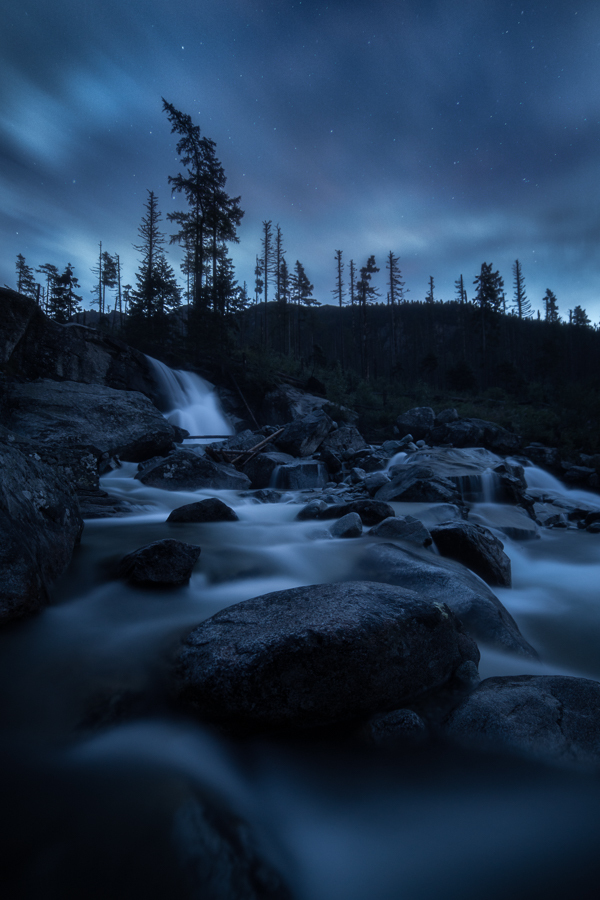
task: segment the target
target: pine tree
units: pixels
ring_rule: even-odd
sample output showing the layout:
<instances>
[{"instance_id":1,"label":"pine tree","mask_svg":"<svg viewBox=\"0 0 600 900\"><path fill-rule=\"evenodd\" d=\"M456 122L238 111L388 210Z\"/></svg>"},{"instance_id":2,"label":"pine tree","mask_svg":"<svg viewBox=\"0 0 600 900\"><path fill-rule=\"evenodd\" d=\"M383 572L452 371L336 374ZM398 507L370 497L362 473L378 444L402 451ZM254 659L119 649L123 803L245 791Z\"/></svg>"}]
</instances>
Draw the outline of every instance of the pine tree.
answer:
<instances>
[{"instance_id":1,"label":"pine tree","mask_svg":"<svg viewBox=\"0 0 600 900\"><path fill-rule=\"evenodd\" d=\"M302 264L297 260L295 264L294 271L290 279L292 286L292 297L297 304L302 304L309 307L321 305L312 295L314 288L309 279Z\"/></svg>"},{"instance_id":2,"label":"pine tree","mask_svg":"<svg viewBox=\"0 0 600 900\"><path fill-rule=\"evenodd\" d=\"M74 268L70 262L65 269L57 278L55 283L54 290L48 304L48 312L50 316L60 323L67 323L73 315L81 311L80 304L82 300L81 296L74 292L80 287L79 282L74 273Z\"/></svg>"},{"instance_id":3,"label":"pine tree","mask_svg":"<svg viewBox=\"0 0 600 900\"><path fill-rule=\"evenodd\" d=\"M26 259L22 254L18 254L16 263L17 285L17 292L36 299L37 289L33 274L33 269L26 263Z\"/></svg>"},{"instance_id":4,"label":"pine tree","mask_svg":"<svg viewBox=\"0 0 600 900\"><path fill-rule=\"evenodd\" d=\"M578 304L574 309L572 313L572 324L578 327L590 327L591 322L585 310Z\"/></svg>"},{"instance_id":5,"label":"pine tree","mask_svg":"<svg viewBox=\"0 0 600 900\"><path fill-rule=\"evenodd\" d=\"M56 266L49 263L40 265L36 271L36 272L45 276L46 280L46 289L45 294L46 298L45 303L45 310L49 315L49 306L52 296L53 298L57 280L59 276L59 272Z\"/></svg>"},{"instance_id":6,"label":"pine tree","mask_svg":"<svg viewBox=\"0 0 600 900\"><path fill-rule=\"evenodd\" d=\"M545 321L554 323L560 321L560 317L558 313L558 305L556 295L549 289L547 289L543 299L545 314Z\"/></svg>"},{"instance_id":7,"label":"pine tree","mask_svg":"<svg viewBox=\"0 0 600 900\"><path fill-rule=\"evenodd\" d=\"M531 305L527 298L525 290L525 284L521 265L518 258L513 265L514 288L513 309L518 318L522 319L531 317Z\"/></svg>"},{"instance_id":8,"label":"pine tree","mask_svg":"<svg viewBox=\"0 0 600 900\"><path fill-rule=\"evenodd\" d=\"M430 304L434 304L434 281L433 276L429 276L428 291L425 298L425 301Z\"/></svg>"},{"instance_id":9,"label":"pine tree","mask_svg":"<svg viewBox=\"0 0 600 900\"><path fill-rule=\"evenodd\" d=\"M388 271L388 302L390 306L391 348L391 354L392 370L396 370L398 359L398 330L396 308L404 299L404 290L405 284L401 276L401 272L398 265L399 259L391 250L387 258L386 267Z\"/></svg>"},{"instance_id":10,"label":"pine tree","mask_svg":"<svg viewBox=\"0 0 600 900\"><path fill-rule=\"evenodd\" d=\"M374 302L379 294L378 290L371 283L372 275L378 273L379 269L376 265L375 256L371 255L368 259L366 265L360 268L360 278L356 286L359 305L361 312L360 350L361 364L361 373L364 378L369 378L368 341L369 330L368 325L367 308L370 303Z\"/></svg>"},{"instance_id":11,"label":"pine tree","mask_svg":"<svg viewBox=\"0 0 600 900\"><path fill-rule=\"evenodd\" d=\"M466 289L464 283L463 275L461 274L455 282L456 292L456 296L458 300L461 304L466 304L468 301Z\"/></svg>"}]
</instances>

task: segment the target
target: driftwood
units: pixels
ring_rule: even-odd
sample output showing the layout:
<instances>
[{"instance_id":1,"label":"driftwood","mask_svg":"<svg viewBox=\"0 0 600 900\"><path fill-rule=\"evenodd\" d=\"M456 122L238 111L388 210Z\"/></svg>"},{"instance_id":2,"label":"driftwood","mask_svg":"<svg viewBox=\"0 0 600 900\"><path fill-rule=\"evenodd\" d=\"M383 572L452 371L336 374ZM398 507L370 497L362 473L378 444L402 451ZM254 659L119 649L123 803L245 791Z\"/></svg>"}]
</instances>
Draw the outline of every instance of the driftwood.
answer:
<instances>
[{"instance_id":1,"label":"driftwood","mask_svg":"<svg viewBox=\"0 0 600 900\"><path fill-rule=\"evenodd\" d=\"M253 447L247 450L220 450L209 447L205 447L206 454L216 462L224 462L241 469L269 443L279 436L284 430L284 426L277 431Z\"/></svg>"}]
</instances>

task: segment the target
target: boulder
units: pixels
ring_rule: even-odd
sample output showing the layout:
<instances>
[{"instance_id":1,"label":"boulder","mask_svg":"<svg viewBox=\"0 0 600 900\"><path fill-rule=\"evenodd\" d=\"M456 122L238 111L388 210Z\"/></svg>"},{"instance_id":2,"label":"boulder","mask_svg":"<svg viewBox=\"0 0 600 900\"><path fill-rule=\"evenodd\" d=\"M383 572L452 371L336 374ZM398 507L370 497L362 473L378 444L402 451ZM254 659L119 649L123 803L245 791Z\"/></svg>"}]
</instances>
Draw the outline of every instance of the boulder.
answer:
<instances>
[{"instance_id":1,"label":"boulder","mask_svg":"<svg viewBox=\"0 0 600 900\"><path fill-rule=\"evenodd\" d=\"M469 746L483 746L495 750L502 748L511 750L550 762L600 768L600 686L598 682L579 677L522 675L488 678L453 712L446 726L448 735Z\"/></svg>"},{"instance_id":2,"label":"boulder","mask_svg":"<svg viewBox=\"0 0 600 900\"><path fill-rule=\"evenodd\" d=\"M166 458L155 459L141 468L134 477L147 485L173 491L185 490L192 491L204 488L243 490L250 486L250 479L232 467L217 463L191 450L182 449L171 452Z\"/></svg>"},{"instance_id":3,"label":"boulder","mask_svg":"<svg viewBox=\"0 0 600 900\"><path fill-rule=\"evenodd\" d=\"M432 528L431 535L436 547L442 556L448 557L468 567L490 585L506 587L511 587L511 566L510 559L504 551L504 545L488 528L462 521L446 522Z\"/></svg>"},{"instance_id":4,"label":"boulder","mask_svg":"<svg viewBox=\"0 0 600 900\"><path fill-rule=\"evenodd\" d=\"M328 473L324 464L315 460L302 459L279 466L274 474L274 487L282 491L303 490L324 487L328 480Z\"/></svg>"},{"instance_id":5,"label":"boulder","mask_svg":"<svg viewBox=\"0 0 600 900\"><path fill-rule=\"evenodd\" d=\"M532 442L523 449L522 454L537 466L543 468L551 470L558 470L560 465L560 455L558 449L549 447L538 442Z\"/></svg>"},{"instance_id":6,"label":"boulder","mask_svg":"<svg viewBox=\"0 0 600 900\"><path fill-rule=\"evenodd\" d=\"M332 421L326 413L321 410L316 410L315 412L290 422L276 441L277 447L284 452L289 453L293 456L305 458L311 456L318 448L332 427Z\"/></svg>"},{"instance_id":7,"label":"boulder","mask_svg":"<svg viewBox=\"0 0 600 900\"><path fill-rule=\"evenodd\" d=\"M336 538L356 538L362 535L363 528L361 519L357 512L353 512L345 515L339 519L331 526L330 531L331 535Z\"/></svg>"},{"instance_id":8,"label":"boulder","mask_svg":"<svg viewBox=\"0 0 600 900\"><path fill-rule=\"evenodd\" d=\"M405 546L401 547L391 544L374 543L367 546L358 560L351 577L396 585L416 592L425 599L446 603L461 620L469 633L477 640L505 650L531 658L537 658L537 653L522 636L516 623L500 601L482 580L464 567L454 561L434 556L430 551Z\"/></svg>"},{"instance_id":9,"label":"boulder","mask_svg":"<svg viewBox=\"0 0 600 900\"><path fill-rule=\"evenodd\" d=\"M383 472L374 472L366 475L364 479L364 486L370 495L374 496L380 488L390 482L389 476Z\"/></svg>"},{"instance_id":10,"label":"boulder","mask_svg":"<svg viewBox=\"0 0 600 900\"><path fill-rule=\"evenodd\" d=\"M147 357L119 340L95 329L76 324L62 325L47 317L33 299L18 294L6 288L0 288L0 320L3 324L0 339L0 368L25 380L48 379L102 385L119 390L138 391L149 397L156 396L157 386Z\"/></svg>"},{"instance_id":11,"label":"boulder","mask_svg":"<svg viewBox=\"0 0 600 900\"><path fill-rule=\"evenodd\" d=\"M391 480L379 488L375 494L375 499L383 501L424 502L437 503L453 503L460 499L457 489L451 481L437 475L434 469L428 466L416 465L411 464L394 467L390 470Z\"/></svg>"},{"instance_id":12,"label":"boulder","mask_svg":"<svg viewBox=\"0 0 600 900\"><path fill-rule=\"evenodd\" d=\"M425 547L432 545L432 536L419 519L408 515L390 517L383 520L371 529L370 535L388 540L401 540L410 542Z\"/></svg>"},{"instance_id":13,"label":"boulder","mask_svg":"<svg viewBox=\"0 0 600 900\"><path fill-rule=\"evenodd\" d=\"M24 384L8 384L6 394L6 426L29 441L53 450L57 447L91 449L98 454L117 455L124 460L138 462L171 450L178 435L148 398L140 393L114 389L96 384L80 384L75 382L43 380Z\"/></svg>"},{"instance_id":14,"label":"boulder","mask_svg":"<svg viewBox=\"0 0 600 900\"><path fill-rule=\"evenodd\" d=\"M436 414L435 419L435 425L442 425L457 421L458 421L459 417L456 408L448 408L443 410Z\"/></svg>"},{"instance_id":15,"label":"boulder","mask_svg":"<svg viewBox=\"0 0 600 900\"><path fill-rule=\"evenodd\" d=\"M0 582L0 624L38 611L48 602L50 588L55 579L64 571L70 561L74 547L80 541L83 525L76 496L73 489L62 473L43 463L34 448L18 442L4 430L0 435L0 568L2 575Z\"/></svg>"},{"instance_id":16,"label":"boulder","mask_svg":"<svg viewBox=\"0 0 600 900\"><path fill-rule=\"evenodd\" d=\"M319 511L315 518L324 519L339 518L353 512L358 513L364 526L370 526L375 525L384 519L396 515L393 507L386 503L376 500L365 500L352 501L347 503L329 505Z\"/></svg>"},{"instance_id":17,"label":"boulder","mask_svg":"<svg viewBox=\"0 0 600 900\"><path fill-rule=\"evenodd\" d=\"M422 718L415 711L408 709L398 709L390 712L375 714L362 729L362 734L369 743L378 746L392 747L397 746L418 746L424 744L428 737L428 729Z\"/></svg>"},{"instance_id":18,"label":"boulder","mask_svg":"<svg viewBox=\"0 0 600 900\"><path fill-rule=\"evenodd\" d=\"M343 424L326 436L320 446L320 452L328 452L336 457L340 457L345 452L356 452L367 448L367 444L363 437L355 426L350 424Z\"/></svg>"},{"instance_id":19,"label":"boulder","mask_svg":"<svg viewBox=\"0 0 600 900\"><path fill-rule=\"evenodd\" d=\"M238 521L239 518L233 509L217 498L208 498L203 500L176 508L171 512L166 521L173 523L198 523L232 521Z\"/></svg>"},{"instance_id":20,"label":"boulder","mask_svg":"<svg viewBox=\"0 0 600 900\"><path fill-rule=\"evenodd\" d=\"M201 547L172 539L164 539L152 543L136 550L122 558L118 566L117 572L118 576L136 584L161 586L186 584L190 578L201 551Z\"/></svg>"},{"instance_id":21,"label":"boulder","mask_svg":"<svg viewBox=\"0 0 600 900\"><path fill-rule=\"evenodd\" d=\"M271 486L276 470L281 466L287 465L295 462L294 457L287 453L283 453L275 450L268 450L259 453L244 464L243 468L244 472L250 479L253 488L266 488Z\"/></svg>"},{"instance_id":22,"label":"boulder","mask_svg":"<svg viewBox=\"0 0 600 900\"><path fill-rule=\"evenodd\" d=\"M198 626L185 638L177 655L174 673L179 700L202 718L233 727L260 728L304 728L332 725L403 706L409 701L448 682L465 660L479 661L477 645L464 634L457 618L445 604L428 602L413 592L378 584L356 583L314 585L270 593L226 608Z\"/></svg>"},{"instance_id":23,"label":"boulder","mask_svg":"<svg viewBox=\"0 0 600 900\"><path fill-rule=\"evenodd\" d=\"M496 452L510 454L518 451L521 445L521 437L494 423L476 418L470 418L446 423L435 427L430 435L431 441L437 444L451 444L456 447L484 447Z\"/></svg>"},{"instance_id":24,"label":"boulder","mask_svg":"<svg viewBox=\"0 0 600 900\"><path fill-rule=\"evenodd\" d=\"M402 436L409 434L412 435L412 440L415 441L428 438L435 424L435 414L432 408L426 407L418 407L409 410L398 416L395 424L398 429L398 433Z\"/></svg>"}]
</instances>

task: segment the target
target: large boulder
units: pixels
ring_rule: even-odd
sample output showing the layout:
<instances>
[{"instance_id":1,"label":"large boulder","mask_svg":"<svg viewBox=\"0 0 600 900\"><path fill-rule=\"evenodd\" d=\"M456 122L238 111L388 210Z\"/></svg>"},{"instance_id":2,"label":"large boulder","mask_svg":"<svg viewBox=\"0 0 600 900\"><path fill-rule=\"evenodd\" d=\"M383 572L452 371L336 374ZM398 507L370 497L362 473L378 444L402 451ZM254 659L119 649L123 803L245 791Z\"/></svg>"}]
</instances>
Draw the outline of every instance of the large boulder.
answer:
<instances>
[{"instance_id":1,"label":"large boulder","mask_svg":"<svg viewBox=\"0 0 600 900\"><path fill-rule=\"evenodd\" d=\"M485 746L494 750L504 748L558 763L600 767L600 686L598 682L578 677L521 675L487 678L452 714L447 725L447 732L462 743L472 746Z\"/></svg>"},{"instance_id":2,"label":"large boulder","mask_svg":"<svg viewBox=\"0 0 600 900\"><path fill-rule=\"evenodd\" d=\"M32 442L48 448L91 448L100 454L117 455L124 460L138 462L160 454L168 453L180 435L164 418L148 398L138 392L119 390L96 384L82 384L70 381L61 382L43 380L24 384L8 384L6 392L6 426Z\"/></svg>"},{"instance_id":3,"label":"large boulder","mask_svg":"<svg viewBox=\"0 0 600 900\"><path fill-rule=\"evenodd\" d=\"M48 318L34 300L5 288L0 288L0 320L3 324L0 339L0 369L27 380L43 378L103 385L116 389L138 391L150 397L155 397L157 388L150 364L145 356L119 340L95 329L76 324L62 325Z\"/></svg>"},{"instance_id":4,"label":"large boulder","mask_svg":"<svg viewBox=\"0 0 600 900\"><path fill-rule=\"evenodd\" d=\"M367 444L355 425L349 424L343 424L326 436L320 447L321 452L327 451L337 457L341 457L345 453L354 453L367 448Z\"/></svg>"},{"instance_id":5,"label":"large boulder","mask_svg":"<svg viewBox=\"0 0 600 900\"><path fill-rule=\"evenodd\" d=\"M206 498L206 499L179 507L173 510L167 518L167 522L174 523L205 523L229 521L238 521L239 518L233 509L218 498Z\"/></svg>"},{"instance_id":6,"label":"large boulder","mask_svg":"<svg viewBox=\"0 0 600 900\"><path fill-rule=\"evenodd\" d=\"M136 584L162 586L188 584L193 568L199 558L201 550L199 546L172 539L164 539L152 543L136 550L122 558L118 566L117 574L121 577Z\"/></svg>"},{"instance_id":7,"label":"large boulder","mask_svg":"<svg viewBox=\"0 0 600 900\"><path fill-rule=\"evenodd\" d=\"M324 464L316 460L310 459L301 459L279 466L274 474L274 487L280 490L304 490L324 487L328 480L328 473Z\"/></svg>"},{"instance_id":8,"label":"large boulder","mask_svg":"<svg viewBox=\"0 0 600 900\"><path fill-rule=\"evenodd\" d=\"M469 418L447 423L436 426L430 434L431 440L435 443L451 444L456 447L484 447L496 452L509 454L517 452L521 446L521 437L497 424L489 421L476 418Z\"/></svg>"},{"instance_id":9,"label":"large boulder","mask_svg":"<svg viewBox=\"0 0 600 900\"><path fill-rule=\"evenodd\" d=\"M410 433L414 441L421 440L427 440L435 424L435 414L432 408L426 407L418 407L406 411L397 417L396 426L401 437Z\"/></svg>"},{"instance_id":10,"label":"large boulder","mask_svg":"<svg viewBox=\"0 0 600 900\"><path fill-rule=\"evenodd\" d=\"M146 485L172 491L192 491L204 488L244 490L250 487L250 479L232 467L217 463L191 450L185 449L177 449L164 458L153 459L141 467L134 477Z\"/></svg>"},{"instance_id":11,"label":"large boulder","mask_svg":"<svg viewBox=\"0 0 600 900\"><path fill-rule=\"evenodd\" d=\"M380 487L375 494L376 500L387 501L445 503L453 503L459 500L459 494L454 484L448 479L438 476L435 470L429 466L416 465L402 465L394 467L391 473L391 480Z\"/></svg>"},{"instance_id":12,"label":"large boulder","mask_svg":"<svg viewBox=\"0 0 600 900\"><path fill-rule=\"evenodd\" d=\"M248 460L243 466L243 471L250 479L253 488L264 488L271 487L276 471L279 467L294 463L295 459L292 455L274 450L266 450Z\"/></svg>"},{"instance_id":13,"label":"large boulder","mask_svg":"<svg viewBox=\"0 0 600 900\"><path fill-rule=\"evenodd\" d=\"M357 513L360 517L363 524L367 526L373 526L385 519L395 515L394 509L388 504L380 501L363 499L344 503L328 505L316 503L312 501L299 512L297 516L298 520L315 519L326 520L336 518L340 518L350 513Z\"/></svg>"},{"instance_id":14,"label":"large boulder","mask_svg":"<svg viewBox=\"0 0 600 900\"><path fill-rule=\"evenodd\" d=\"M436 547L441 554L465 565L490 585L506 587L511 587L511 566L510 559L504 551L504 545L489 529L482 526L462 521L454 521L441 524L431 529L431 535Z\"/></svg>"},{"instance_id":15,"label":"large boulder","mask_svg":"<svg viewBox=\"0 0 600 900\"><path fill-rule=\"evenodd\" d=\"M515 621L497 597L481 579L453 560L443 559L417 547L399 546L389 543L374 543L366 547L359 558L351 577L391 584L415 591L422 597L432 601L446 603L461 620L468 631L476 640L531 658L537 658L537 654L521 634Z\"/></svg>"},{"instance_id":16,"label":"large boulder","mask_svg":"<svg viewBox=\"0 0 600 900\"><path fill-rule=\"evenodd\" d=\"M332 421L324 411L318 410L287 424L282 434L278 437L276 442L279 449L294 456L303 458L311 456L317 449L331 429Z\"/></svg>"},{"instance_id":17,"label":"large boulder","mask_svg":"<svg viewBox=\"0 0 600 900\"><path fill-rule=\"evenodd\" d=\"M201 718L233 727L262 728L308 728L350 721L376 712L398 708L416 698L447 683L465 661L478 662L479 652L474 642L463 633L460 623L444 602L429 602L415 593L383 584L359 583L313 585L267 594L226 608L198 626L185 638L177 655L175 673L179 701L194 710Z\"/></svg>"},{"instance_id":18,"label":"large boulder","mask_svg":"<svg viewBox=\"0 0 600 900\"><path fill-rule=\"evenodd\" d=\"M416 544L423 547L431 546L432 542L432 537L430 533L420 520L414 517L409 515L405 516L395 516L386 518L372 528L369 535L390 541L401 540Z\"/></svg>"},{"instance_id":19,"label":"large boulder","mask_svg":"<svg viewBox=\"0 0 600 900\"><path fill-rule=\"evenodd\" d=\"M34 449L17 443L12 436L3 431L0 435L0 568L2 575L0 582L0 624L40 610L48 601L50 588L54 580L64 571L81 536L83 525L76 496L69 482L60 473L43 463Z\"/></svg>"}]
</instances>

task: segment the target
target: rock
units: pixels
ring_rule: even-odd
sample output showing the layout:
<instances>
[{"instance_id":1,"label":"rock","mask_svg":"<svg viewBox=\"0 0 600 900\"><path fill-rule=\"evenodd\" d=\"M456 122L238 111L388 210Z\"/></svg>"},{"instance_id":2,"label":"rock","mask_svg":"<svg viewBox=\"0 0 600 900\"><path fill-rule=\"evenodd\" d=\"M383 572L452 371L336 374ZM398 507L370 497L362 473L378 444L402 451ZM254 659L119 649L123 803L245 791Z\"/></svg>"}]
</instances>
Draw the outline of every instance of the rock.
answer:
<instances>
[{"instance_id":1,"label":"rock","mask_svg":"<svg viewBox=\"0 0 600 900\"><path fill-rule=\"evenodd\" d=\"M322 487L328 482L328 472L324 465L316 460L297 460L292 463L281 465L277 470L274 477L274 486L280 490L303 490Z\"/></svg>"},{"instance_id":2,"label":"rock","mask_svg":"<svg viewBox=\"0 0 600 900\"><path fill-rule=\"evenodd\" d=\"M374 472L366 475L364 479L364 485L370 495L372 496L383 486L390 482L389 476L383 472Z\"/></svg>"},{"instance_id":3,"label":"rock","mask_svg":"<svg viewBox=\"0 0 600 900\"><path fill-rule=\"evenodd\" d=\"M533 442L523 449L522 453L537 466L547 469L554 470L558 470L560 465L560 456L557 448L551 448L537 442Z\"/></svg>"},{"instance_id":4,"label":"rock","mask_svg":"<svg viewBox=\"0 0 600 900\"><path fill-rule=\"evenodd\" d=\"M359 484L364 480L366 474L365 470L359 467L353 467L350 472L350 483L354 485Z\"/></svg>"},{"instance_id":5,"label":"rock","mask_svg":"<svg viewBox=\"0 0 600 900\"><path fill-rule=\"evenodd\" d=\"M320 453L326 451L339 458L344 452L354 452L368 448L367 444L357 428L350 424L340 425L340 426L325 437L320 446Z\"/></svg>"},{"instance_id":6,"label":"rock","mask_svg":"<svg viewBox=\"0 0 600 900\"><path fill-rule=\"evenodd\" d=\"M442 425L458 421L459 417L456 408L448 408L436 414L435 421L435 425Z\"/></svg>"},{"instance_id":7,"label":"rock","mask_svg":"<svg viewBox=\"0 0 600 900\"><path fill-rule=\"evenodd\" d=\"M307 728L349 721L381 711L403 707L410 700L447 683L465 660L479 661L476 644L463 633L459 621L444 603L430 603L412 592L370 582L314 585L271 593L226 608L195 628L182 643L174 669L179 700L206 720L235 727L260 728Z\"/></svg>"},{"instance_id":8,"label":"rock","mask_svg":"<svg viewBox=\"0 0 600 900\"><path fill-rule=\"evenodd\" d=\"M217 498L208 498L203 500L176 508L171 512L166 521L176 523L184 523L188 522L197 523L232 521L238 521L239 518L233 509Z\"/></svg>"},{"instance_id":9,"label":"rock","mask_svg":"<svg viewBox=\"0 0 600 900\"><path fill-rule=\"evenodd\" d=\"M396 516L387 518L382 521L371 529L370 535L389 540L399 540L408 541L426 547L432 545L432 537L430 533L420 520L409 515L407 516Z\"/></svg>"},{"instance_id":10,"label":"rock","mask_svg":"<svg viewBox=\"0 0 600 900\"><path fill-rule=\"evenodd\" d=\"M511 587L511 561L504 551L504 545L489 529L472 523L454 521L435 526L431 530L431 535L436 546L441 555L452 559L468 567L490 585Z\"/></svg>"},{"instance_id":11,"label":"rock","mask_svg":"<svg viewBox=\"0 0 600 900\"><path fill-rule=\"evenodd\" d=\"M404 435L408 433L412 434L412 440L415 441L428 438L435 424L435 415L433 409L426 407L418 407L409 410L398 416L396 423L399 434Z\"/></svg>"},{"instance_id":12,"label":"rock","mask_svg":"<svg viewBox=\"0 0 600 900\"><path fill-rule=\"evenodd\" d=\"M470 418L446 423L435 427L430 436L433 443L450 444L456 447L484 447L496 452L510 454L518 451L521 445L521 439L519 435L513 433L494 423L476 418Z\"/></svg>"},{"instance_id":13,"label":"rock","mask_svg":"<svg viewBox=\"0 0 600 900\"><path fill-rule=\"evenodd\" d=\"M34 448L18 442L3 429L0 435L0 572L0 624L37 612L48 602L50 586L69 564L74 547L80 541L83 525L76 496L73 489L62 473L43 463Z\"/></svg>"},{"instance_id":14,"label":"rock","mask_svg":"<svg viewBox=\"0 0 600 900\"><path fill-rule=\"evenodd\" d=\"M174 451L165 458L153 460L136 473L135 478L147 485L173 491L186 490L192 491L202 488L244 490L250 486L249 478L232 467L216 463L196 453L192 450L182 449Z\"/></svg>"},{"instance_id":15,"label":"rock","mask_svg":"<svg viewBox=\"0 0 600 900\"><path fill-rule=\"evenodd\" d=\"M362 729L362 733L369 743L379 746L391 747L396 746L418 746L424 744L428 737L428 729L422 718L415 712L409 709L398 709L390 712L375 714Z\"/></svg>"},{"instance_id":16,"label":"rock","mask_svg":"<svg viewBox=\"0 0 600 900\"><path fill-rule=\"evenodd\" d=\"M168 453L174 445L176 433L148 398L137 392L118 390L96 384L81 384L69 381L59 382L45 380L24 384L11 384L7 386L5 425L16 433L37 444L49 448L83 448L111 456L117 455L124 460L138 462L159 454Z\"/></svg>"},{"instance_id":17,"label":"rock","mask_svg":"<svg viewBox=\"0 0 600 900\"><path fill-rule=\"evenodd\" d=\"M595 469L590 467L571 465L566 468L563 474L563 477L566 482L574 484L585 484L589 482L590 477L595 474Z\"/></svg>"},{"instance_id":18,"label":"rock","mask_svg":"<svg viewBox=\"0 0 600 900\"><path fill-rule=\"evenodd\" d=\"M330 527L330 532L333 537L342 538L355 538L361 536L363 530L361 518L356 512L346 514L336 521L334 525Z\"/></svg>"},{"instance_id":19,"label":"rock","mask_svg":"<svg viewBox=\"0 0 600 900\"><path fill-rule=\"evenodd\" d=\"M326 413L321 410L317 410L313 413L307 415L288 424L276 442L279 449L296 457L306 458L312 455L318 448L332 427L332 421Z\"/></svg>"},{"instance_id":20,"label":"rock","mask_svg":"<svg viewBox=\"0 0 600 900\"><path fill-rule=\"evenodd\" d=\"M483 581L464 567L454 561L434 556L430 551L405 546L401 547L391 544L374 543L366 546L358 560L351 577L397 585L418 592L419 596L432 601L446 603L461 620L468 631L477 640L529 658L537 658L537 653L522 636L516 623L500 601Z\"/></svg>"},{"instance_id":21,"label":"rock","mask_svg":"<svg viewBox=\"0 0 600 900\"><path fill-rule=\"evenodd\" d=\"M317 397L298 388L283 384L272 391L268 392L262 400L260 412L262 420L271 425L284 425L293 421L322 410L330 404L324 397ZM357 418L356 414L348 410L347 413Z\"/></svg>"},{"instance_id":22,"label":"rock","mask_svg":"<svg viewBox=\"0 0 600 900\"><path fill-rule=\"evenodd\" d=\"M375 500L388 501L445 503L452 503L460 498L453 482L438 476L432 467L411 464L394 467L390 470L391 478L390 482L378 489L375 495Z\"/></svg>"},{"instance_id":23,"label":"rock","mask_svg":"<svg viewBox=\"0 0 600 900\"><path fill-rule=\"evenodd\" d=\"M525 512L519 508L501 505L487 505L485 512L485 517L476 512L470 511L468 520L474 524L479 524L485 527L491 526L513 540L520 541L536 539L539 537L539 531L535 521Z\"/></svg>"},{"instance_id":24,"label":"rock","mask_svg":"<svg viewBox=\"0 0 600 900\"><path fill-rule=\"evenodd\" d=\"M578 677L521 675L488 678L470 695L452 715L447 724L447 733L467 746L486 746L494 750L505 748L550 762L600 768L600 686L598 682Z\"/></svg>"},{"instance_id":25,"label":"rock","mask_svg":"<svg viewBox=\"0 0 600 900\"><path fill-rule=\"evenodd\" d=\"M395 511L389 504L376 500L365 500L353 501L341 504L334 504L326 507L319 512L317 518L324 519L339 518L350 513L356 512L360 517L364 525L369 526L375 525L384 519L395 515Z\"/></svg>"},{"instance_id":26,"label":"rock","mask_svg":"<svg viewBox=\"0 0 600 900\"><path fill-rule=\"evenodd\" d=\"M0 368L10 368L11 373L26 380L47 379L102 385L115 389L141 392L150 398L156 396L157 386L147 357L119 340L95 329L74 324L62 325L47 317L33 299L18 294L8 289L0 288L0 320L3 324L0 339Z\"/></svg>"},{"instance_id":27,"label":"rock","mask_svg":"<svg viewBox=\"0 0 600 900\"><path fill-rule=\"evenodd\" d=\"M201 551L201 547L172 539L163 539L145 546L123 557L118 566L117 573L119 577L124 578L131 582L142 585L182 585L188 582Z\"/></svg>"},{"instance_id":28,"label":"rock","mask_svg":"<svg viewBox=\"0 0 600 900\"><path fill-rule=\"evenodd\" d=\"M278 468L295 462L294 457L289 454L273 450L268 450L258 454L243 465L244 472L250 479L252 486L256 488L269 488L274 480L274 476Z\"/></svg>"},{"instance_id":29,"label":"rock","mask_svg":"<svg viewBox=\"0 0 600 900\"><path fill-rule=\"evenodd\" d=\"M366 473L370 473L379 472L387 466L389 459L382 453L376 452L378 453L367 452L369 453L361 453L360 458L357 462L361 469Z\"/></svg>"},{"instance_id":30,"label":"rock","mask_svg":"<svg viewBox=\"0 0 600 900\"><path fill-rule=\"evenodd\" d=\"M296 517L297 521L302 521L318 519L321 517L321 513L327 509L327 503L323 500L318 498L311 501L302 508L298 513Z\"/></svg>"}]
</instances>

